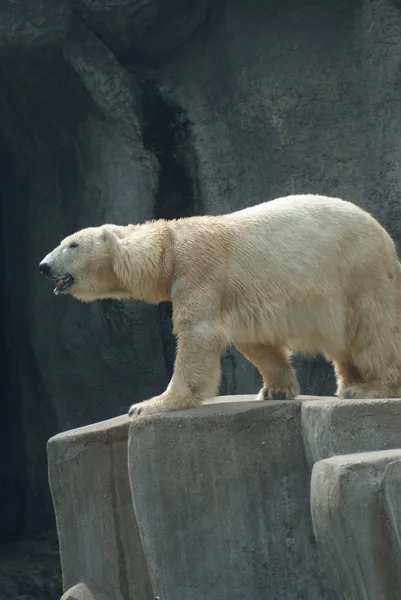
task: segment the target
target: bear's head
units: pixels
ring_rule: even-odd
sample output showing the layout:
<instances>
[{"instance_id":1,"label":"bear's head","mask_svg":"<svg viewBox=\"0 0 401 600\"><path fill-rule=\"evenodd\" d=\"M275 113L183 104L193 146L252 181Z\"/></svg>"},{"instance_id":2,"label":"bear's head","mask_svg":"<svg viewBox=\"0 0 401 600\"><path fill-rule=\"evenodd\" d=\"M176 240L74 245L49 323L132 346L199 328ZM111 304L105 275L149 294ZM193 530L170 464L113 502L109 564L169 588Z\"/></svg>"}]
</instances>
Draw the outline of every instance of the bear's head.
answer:
<instances>
[{"instance_id":1,"label":"bear's head","mask_svg":"<svg viewBox=\"0 0 401 600\"><path fill-rule=\"evenodd\" d=\"M92 227L81 230L67 237L40 262L39 268L44 275L56 283L54 294L70 294L83 301L89 301L102 298L124 297L128 295L122 290L115 271L115 264L116 256L121 246L124 228L113 225L106 225L99 227Z\"/></svg>"}]
</instances>

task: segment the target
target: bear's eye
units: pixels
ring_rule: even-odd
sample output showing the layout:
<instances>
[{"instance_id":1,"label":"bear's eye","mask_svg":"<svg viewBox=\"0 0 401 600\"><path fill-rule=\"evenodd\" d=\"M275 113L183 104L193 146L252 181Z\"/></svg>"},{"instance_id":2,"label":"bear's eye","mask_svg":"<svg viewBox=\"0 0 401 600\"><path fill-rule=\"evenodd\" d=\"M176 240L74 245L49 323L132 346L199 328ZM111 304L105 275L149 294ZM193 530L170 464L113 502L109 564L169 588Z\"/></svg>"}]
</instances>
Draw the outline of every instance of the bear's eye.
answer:
<instances>
[{"instance_id":1,"label":"bear's eye","mask_svg":"<svg viewBox=\"0 0 401 600\"><path fill-rule=\"evenodd\" d=\"M69 244L69 248L76 248L80 245L76 242L72 242Z\"/></svg>"}]
</instances>

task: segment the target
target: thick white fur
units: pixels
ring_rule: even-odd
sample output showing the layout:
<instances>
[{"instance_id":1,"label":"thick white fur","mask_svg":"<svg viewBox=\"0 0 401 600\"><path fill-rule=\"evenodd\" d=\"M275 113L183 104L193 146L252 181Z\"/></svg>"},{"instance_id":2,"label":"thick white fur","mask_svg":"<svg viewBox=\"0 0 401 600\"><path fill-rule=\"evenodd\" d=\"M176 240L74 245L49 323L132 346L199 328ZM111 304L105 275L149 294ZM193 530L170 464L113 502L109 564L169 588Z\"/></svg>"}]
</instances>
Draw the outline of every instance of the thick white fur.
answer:
<instances>
[{"instance_id":1,"label":"thick white fur","mask_svg":"<svg viewBox=\"0 0 401 600\"><path fill-rule=\"evenodd\" d=\"M130 415L147 414L198 406L203 399L217 394L220 380L220 354L231 343L259 369L265 383L258 398L292 398L299 394L299 386L288 356L291 350L311 353L320 352L334 364L338 387L337 394L344 398L399 397L401 393L401 271L394 242L374 218L353 204L339 199L310 195L300 195L277 199L227 215L194 217L170 221L157 221L126 227L111 225L81 230L66 239L44 259L58 276L71 273L76 282L69 292L78 299L89 301L101 298L137 298L153 303L172 299L174 328L177 339L177 353L173 377L166 391L155 398L131 407ZM77 249L67 248L72 240L80 243Z\"/></svg>"}]
</instances>

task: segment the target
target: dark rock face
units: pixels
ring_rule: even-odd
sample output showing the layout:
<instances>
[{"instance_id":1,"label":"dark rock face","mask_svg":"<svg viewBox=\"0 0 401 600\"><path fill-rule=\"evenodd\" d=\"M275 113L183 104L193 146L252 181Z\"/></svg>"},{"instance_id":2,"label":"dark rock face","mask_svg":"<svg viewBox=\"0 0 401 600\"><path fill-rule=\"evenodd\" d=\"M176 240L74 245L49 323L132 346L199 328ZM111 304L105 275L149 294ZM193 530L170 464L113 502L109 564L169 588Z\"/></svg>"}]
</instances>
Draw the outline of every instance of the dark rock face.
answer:
<instances>
[{"instance_id":1,"label":"dark rock face","mask_svg":"<svg viewBox=\"0 0 401 600\"><path fill-rule=\"evenodd\" d=\"M45 536L49 539L38 539L15 544L8 544L0 546L0 591L2 600L29 600L33 599L44 600L59 600L62 592L61 583L61 574L58 543L55 535Z\"/></svg>"},{"instance_id":2,"label":"dark rock face","mask_svg":"<svg viewBox=\"0 0 401 600\"><path fill-rule=\"evenodd\" d=\"M342 196L370 210L401 244L399 137L401 15L395 1L371 0L351 4L348 0L221 1L93 0L0 0L0 71L1 239L3 392L5 415L0 424L3 453L1 462L0 542L35 535L54 526L47 481L45 445L51 434L125 413L128 404L161 392L171 376L174 355L169 306L152 307L136 302L119 303L108 301L85 305L68 298L54 298L49 285L39 277L37 263L63 236L79 228L106 222L129 223L151 218L231 211L288 193L311 192ZM254 393L260 383L254 368L231 349L224 355L221 393ZM335 390L332 369L323 359L296 359L303 394L331 394Z\"/></svg>"}]
</instances>

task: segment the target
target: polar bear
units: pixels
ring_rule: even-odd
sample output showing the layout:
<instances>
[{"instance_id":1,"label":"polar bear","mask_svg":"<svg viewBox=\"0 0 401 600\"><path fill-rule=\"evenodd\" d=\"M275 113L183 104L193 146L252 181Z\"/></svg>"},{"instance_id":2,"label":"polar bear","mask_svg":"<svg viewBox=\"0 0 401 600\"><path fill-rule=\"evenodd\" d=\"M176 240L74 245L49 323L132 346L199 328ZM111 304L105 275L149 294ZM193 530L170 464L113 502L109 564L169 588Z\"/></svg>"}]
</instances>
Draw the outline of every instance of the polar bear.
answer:
<instances>
[{"instance_id":1,"label":"polar bear","mask_svg":"<svg viewBox=\"0 0 401 600\"><path fill-rule=\"evenodd\" d=\"M177 351L173 376L166 390L161 395L130 407L129 415L134 416L198 407L204 399L217 395L220 378L220 354L232 343L261 373L264 382L257 399L292 399L299 394L300 388L290 360L291 352L321 353L334 364L338 396L344 398L376 398L401 396L401 269L394 243L386 231L370 214L348 201L317 195L292 195L220 216L198 216L169 221L159 220L128 226L107 225L83 229L65 239L39 263L42 273L56 282L55 294L69 294L84 302L105 298L138 299L156 304L162 301L172 300L174 330L177 340Z\"/></svg>"}]
</instances>

